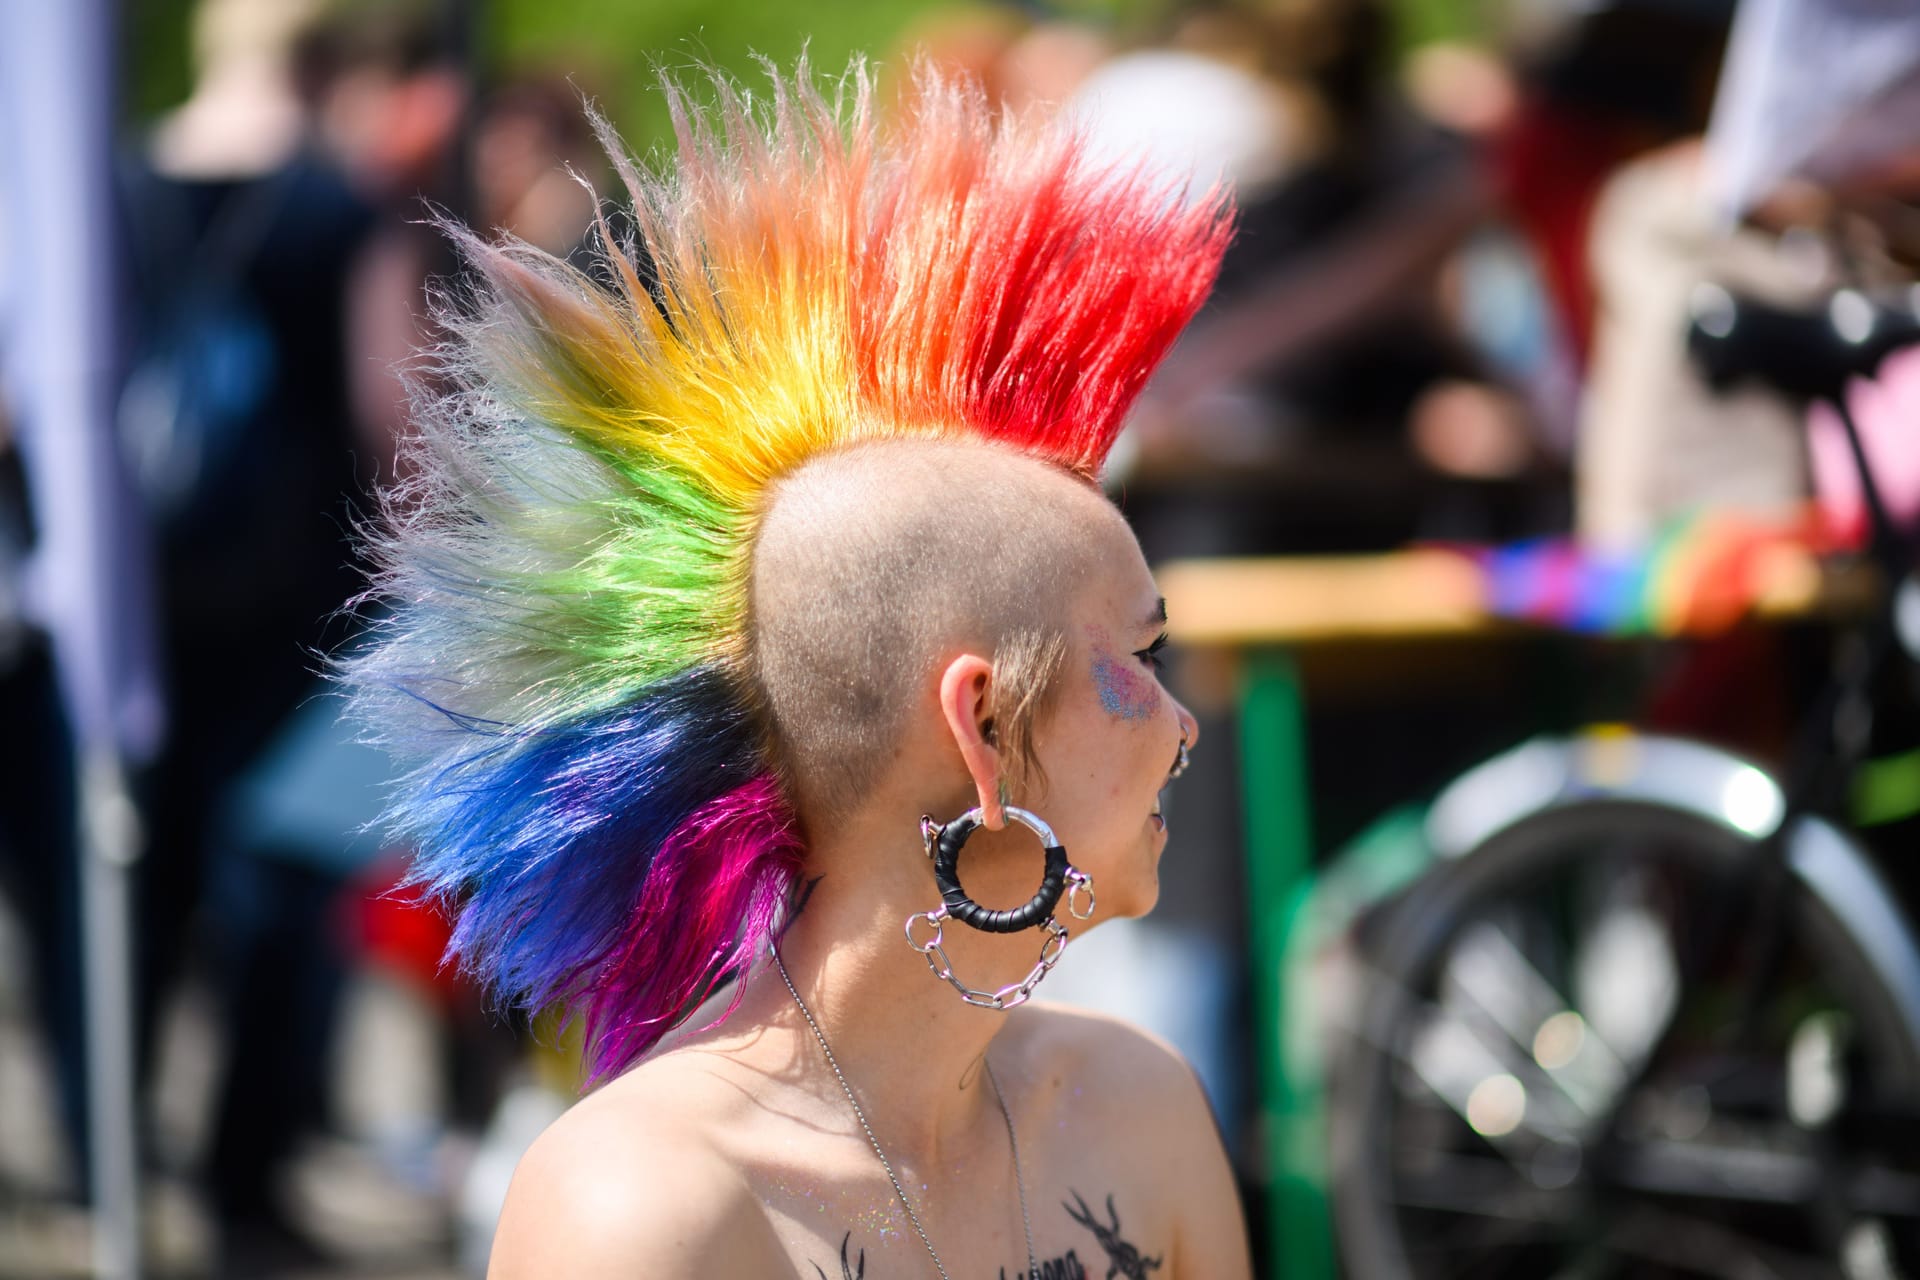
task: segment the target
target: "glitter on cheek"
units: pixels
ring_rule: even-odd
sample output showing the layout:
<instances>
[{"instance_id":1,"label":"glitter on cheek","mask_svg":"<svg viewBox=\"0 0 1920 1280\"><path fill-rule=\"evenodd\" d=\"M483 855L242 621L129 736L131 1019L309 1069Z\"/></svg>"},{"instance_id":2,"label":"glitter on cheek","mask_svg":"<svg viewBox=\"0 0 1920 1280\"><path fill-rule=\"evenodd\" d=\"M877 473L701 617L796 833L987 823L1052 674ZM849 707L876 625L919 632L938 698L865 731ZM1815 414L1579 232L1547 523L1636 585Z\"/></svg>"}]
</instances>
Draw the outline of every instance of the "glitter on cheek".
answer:
<instances>
[{"instance_id":1,"label":"glitter on cheek","mask_svg":"<svg viewBox=\"0 0 1920 1280\"><path fill-rule=\"evenodd\" d=\"M1131 721L1143 721L1151 717L1158 704L1157 685L1129 658L1118 657L1113 653L1108 635L1101 627L1088 628L1093 644L1092 673L1102 708L1116 718Z\"/></svg>"}]
</instances>

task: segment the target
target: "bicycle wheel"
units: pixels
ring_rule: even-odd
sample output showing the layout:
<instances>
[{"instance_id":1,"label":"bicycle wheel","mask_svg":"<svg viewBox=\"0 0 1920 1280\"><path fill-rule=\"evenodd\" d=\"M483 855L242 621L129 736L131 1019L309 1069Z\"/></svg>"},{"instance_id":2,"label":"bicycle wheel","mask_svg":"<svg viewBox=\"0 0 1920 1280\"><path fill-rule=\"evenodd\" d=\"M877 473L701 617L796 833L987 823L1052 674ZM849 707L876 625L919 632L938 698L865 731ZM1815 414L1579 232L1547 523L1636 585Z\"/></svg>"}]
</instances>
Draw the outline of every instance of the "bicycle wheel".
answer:
<instances>
[{"instance_id":1,"label":"bicycle wheel","mask_svg":"<svg viewBox=\"0 0 1920 1280\"><path fill-rule=\"evenodd\" d=\"M1790 881L1772 953L1748 927L1760 894L1753 840L1694 814L1620 799L1594 799L1542 810L1511 825L1416 886L1384 922L1387 939L1369 970L1359 1023L1331 1087L1335 1212L1348 1273L1363 1280L1440 1277L1920 1277L1920 1147L1914 1123L1920 1046L1869 955L1815 894Z\"/></svg>"}]
</instances>

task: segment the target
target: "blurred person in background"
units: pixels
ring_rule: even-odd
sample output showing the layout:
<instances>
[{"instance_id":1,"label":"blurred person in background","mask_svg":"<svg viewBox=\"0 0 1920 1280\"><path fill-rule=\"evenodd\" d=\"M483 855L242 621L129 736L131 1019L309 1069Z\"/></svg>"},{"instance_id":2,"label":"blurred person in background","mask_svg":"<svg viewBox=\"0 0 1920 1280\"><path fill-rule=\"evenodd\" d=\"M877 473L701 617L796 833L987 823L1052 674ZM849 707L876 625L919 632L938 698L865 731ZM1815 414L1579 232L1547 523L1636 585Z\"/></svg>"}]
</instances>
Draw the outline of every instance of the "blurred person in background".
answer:
<instances>
[{"instance_id":1,"label":"blurred person in background","mask_svg":"<svg viewBox=\"0 0 1920 1280\"><path fill-rule=\"evenodd\" d=\"M524 75L490 89L482 99L474 131L473 176L475 220L481 225L512 235L559 257L583 257L596 208L596 193L605 185L605 153L596 142L587 113L588 93L575 81L552 76Z\"/></svg>"},{"instance_id":2,"label":"blurred person in background","mask_svg":"<svg viewBox=\"0 0 1920 1280\"><path fill-rule=\"evenodd\" d=\"M939 11L910 25L881 69L883 77L921 57L979 82L998 112L1051 112L1067 106L1085 81L1122 47L1112 24L1058 15L1045 6L993 4L963 6Z\"/></svg>"},{"instance_id":3,"label":"blurred person in background","mask_svg":"<svg viewBox=\"0 0 1920 1280\"><path fill-rule=\"evenodd\" d=\"M1012 52L1036 25L1033 9L1027 5L990 0L986 3L964 3L936 7L910 22L878 69L888 111L904 109L912 93L911 62L918 57L977 82L997 111L1019 104L1023 90L1008 79L1007 70Z\"/></svg>"},{"instance_id":4,"label":"blurred person in background","mask_svg":"<svg viewBox=\"0 0 1920 1280\"><path fill-rule=\"evenodd\" d=\"M1823 313L1843 287L1906 312L1915 275L1916 151L1900 127L1920 102L1914 74L1849 105L1846 68L1770 68L1775 104L1826 145L1797 163L1813 172L1748 191L1738 211L1726 207L1731 172L1715 172L1713 148L1704 135L1714 101L1713 135L1727 133L1728 84L1715 85L1732 5L1712 4L1686 9L1660 44L1674 75L1633 80L1613 93L1622 115L1633 107L1642 148L1610 173L1593 202L1587 248L1595 300L1590 374L1581 413L1578 527L1584 539L1607 548L1643 545L1680 520L1709 509L1781 526L1798 522L1809 494L1819 491L1836 531L1851 539L1864 527L1856 498L1838 502L1836 490L1857 490L1830 410L1814 408L1810 443L1805 406L1751 382L1717 385L1688 349L1688 325L1740 297L1787 312ZM1903 354L1882 372L1883 389L1866 389L1863 428L1889 449L1899 433L1886 425L1885 397L1900 398L1909 362ZM1886 455L1886 481L1896 493L1909 485L1907 456L1896 450ZM1762 156L1795 143L1766 133L1783 120L1749 122ZM1782 371L1818 362L1820 352L1782 349L1769 354ZM1801 16L1818 34L1822 5L1783 7ZM1728 78L1769 69L1729 65ZM1771 57L1791 61L1800 51L1775 49ZM1887 64L1883 50L1865 55L1876 67ZM1818 50L1827 57L1842 53L1829 42ZM1829 93L1821 85L1830 75L1841 83Z\"/></svg>"},{"instance_id":5,"label":"blurred person in background","mask_svg":"<svg viewBox=\"0 0 1920 1280\"><path fill-rule=\"evenodd\" d=\"M1584 541L1616 550L1644 543L1688 504L1650 504L1651 487L1703 486L1694 505L1773 506L1802 484L1798 441L1787 422L1758 398L1741 394L1715 406L1688 371L1684 348L1686 296L1704 272L1725 271L1782 300L1820 285L1781 260L1769 266L1756 238L1716 227L1696 170L1698 134L1705 128L1733 9L1730 0L1678 5L1664 0L1613 0L1544 30L1519 33L1516 109L1495 140L1503 198L1542 263L1558 316L1582 370L1575 436L1576 524ZM1738 448L1706 463L1697 448L1702 415L1744 424Z\"/></svg>"},{"instance_id":6,"label":"blurred person in background","mask_svg":"<svg viewBox=\"0 0 1920 1280\"><path fill-rule=\"evenodd\" d=\"M1110 30L1088 22L1058 19L1034 22L1003 50L995 68L1001 103L1010 111L1057 108L1070 103L1085 82L1116 53L1116 38Z\"/></svg>"},{"instance_id":7,"label":"blurred person in background","mask_svg":"<svg viewBox=\"0 0 1920 1280\"><path fill-rule=\"evenodd\" d=\"M1734 13L1731 3L1665 7L1648 0L1623 0L1586 20L1544 83L1558 86L1563 107L1612 132L1614 164L1594 176L1582 217L1588 341L1575 447L1575 529L1582 543L1606 555L1640 554L1705 519L1729 519L1805 535L1810 481L1807 406L1747 379L1715 385L1689 351L1688 324L1705 291L1743 295L1789 311L1820 310L1845 279L1842 242L1828 233L1832 202L1803 183L1782 188L1743 219L1726 219L1712 200L1702 147ZM1784 759L1795 718L1795 689L1816 685L1830 660L1821 637L1744 627L1675 647L1646 696L1643 720L1664 731L1708 736L1764 759Z\"/></svg>"},{"instance_id":8,"label":"blurred person in background","mask_svg":"<svg viewBox=\"0 0 1920 1280\"><path fill-rule=\"evenodd\" d=\"M1133 112L1131 131L1157 130L1206 166L1225 167L1246 203L1245 225L1224 268L1219 295L1164 370L1139 424L1140 468L1132 483L1176 495L1182 479L1213 490L1239 476L1238 492L1215 492L1207 505L1236 507L1236 518L1192 521L1188 552L1385 549L1415 536L1498 536L1530 516L1500 512L1498 487L1481 490L1478 514L1447 500L1451 482L1527 478L1538 453L1524 408L1500 386L1440 304L1443 268L1494 211L1491 186L1470 142L1413 112L1394 82L1389 12L1372 0L1313 0L1194 8L1178 19L1168 47L1115 59L1081 90L1098 130L1116 110ZM1154 94L1151 78L1179 65L1233 93L1208 102L1170 81Z\"/></svg>"},{"instance_id":9,"label":"blurred person in background","mask_svg":"<svg viewBox=\"0 0 1920 1280\"><path fill-rule=\"evenodd\" d=\"M20 949L7 957L25 962L0 981L0 1023L9 1012L22 1024L41 1029L52 1074L54 1114L40 1119L30 1139L21 1132L27 1118L3 1113L25 1101L16 1079L0 1099L0 1203L11 1190L66 1199L85 1183L86 1115L78 833L73 757L49 639L28 612L26 566L35 542L35 522L25 468L4 401L0 403L0 723L8 728L0 740L0 905L19 930L6 938Z\"/></svg>"},{"instance_id":10,"label":"blurred person in background","mask_svg":"<svg viewBox=\"0 0 1920 1280\"><path fill-rule=\"evenodd\" d=\"M1625 550L1649 544L1676 521L1705 509L1733 511L1768 522L1790 523L1809 491L1802 409L1770 391L1750 386L1711 387L1689 356L1685 337L1696 290L1707 283L1792 310L1811 309L1842 282L1819 232L1782 204L1785 224L1721 225L1707 198L1699 139L1692 136L1636 158L1610 177L1594 210L1590 245L1596 300L1593 352L1579 426L1578 509L1580 535L1595 546Z\"/></svg>"},{"instance_id":11,"label":"blurred person in background","mask_svg":"<svg viewBox=\"0 0 1920 1280\"><path fill-rule=\"evenodd\" d=\"M367 244L354 258L346 288L346 323L356 352L347 369L351 407L373 445L372 459L380 474L390 475L396 462L393 444L407 427L407 393L398 371L440 336L431 329L426 302L431 280L453 277L459 266L429 223L436 213L468 208L473 199L469 153L477 110L471 72L456 62L443 7L434 0L342 0L304 42L307 58L325 78L313 108L316 136L358 194L377 214Z\"/></svg>"},{"instance_id":12,"label":"blurred person in background","mask_svg":"<svg viewBox=\"0 0 1920 1280\"><path fill-rule=\"evenodd\" d=\"M1553 4L1514 8L1489 48L1476 51L1451 43L1417 53L1411 77L1416 96L1442 117L1474 116L1464 127L1486 138L1502 210L1532 249L1553 308L1553 322L1582 370L1591 358L1596 303L1589 248L1593 213L1605 185L1624 164L1704 127L1732 6L1731 0L1608 0L1598 4ZM1448 87L1484 86L1455 104Z\"/></svg>"},{"instance_id":13,"label":"blurred person in background","mask_svg":"<svg viewBox=\"0 0 1920 1280\"><path fill-rule=\"evenodd\" d=\"M404 874L405 851L385 847L370 831L387 775L385 760L339 723L337 700L312 679L321 649L354 644L346 605L356 574L347 540L368 481L394 475L409 395L399 371L438 339L428 301L459 269L431 218L452 209L565 254L579 246L595 206L582 182L602 165L573 87L539 78L509 83L477 101L436 4L336 4L291 9L273 29L300 109L292 147L257 177L207 175L240 191L263 190L255 244L243 244L232 272L260 296L262 348L297 341L298 351L263 350L258 401L246 410L261 462L301 466L300 484L260 490L278 500L284 530L222 507L226 494L210 485L185 507L193 521L255 551L241 566L210 563L196 547L178 555L182 575L253 602L285 595L288 607L221 636L229 650L188 654L181 697L200 698L193 681L215 655L242 649L284 678L252 701L261 731L239 740L220 722L192 726L219 747L220 773L198 779L193 818L208 870L203 900L206 949L221 992L226 1056L205 1166L220 1226L223 1271L251 1277L339 1255L401 1255L444 1247L458 1172L448 1139L486 1123L513 1062L512 1040L434 959L446 934L435 910L391 890ZM182 119L219 120L197 95L155 132L174 137ZM289 185L307 201L281 209L270 194ZM249 574L271 556L283 577L257 582ZM343 1030L360 1061L335 1057ZM234 21L217 0L201 21ZM257 471L223 477L224 483L270 480ZM337 1133L363 1146L315 1141ZM302 396L290 411L277 395Z\"/></svg>"},{"instance_id":14,"label":"blurred person in background","mask_svg":"<svg viewBox=\"0 0 1920 1280\"><path fill-rule=\"evenodd\" d=\"M123 179L138 334L120 413L121 438L158 537L169 739L144 789L148 839L139 909L142 1061L151 1059L155 1017L194 940L215 992L218 1032L215 1100L201 1168L219 1228L224 1274L255 1275L318 1257L286 1220L281 1184L294 1143L323 1117L329 1037L344 969L330 913L355 850L349 837L371 806L331 772L308 770L307 808L339 806L335 822L302 825L260 797L276 794L263 776L311 755L309 716L294 713L315 691L316 653L342 640L346 624L330 621L357 587L347 532L376 469L393 451L380 423L355 412L352 372L371 355L350 325L349 284L376 228L376 210L327 148L319 116L345 70L317 43L329 12L309 0L202 0L193 22L196 81L188 100L155 122ZM161 1149L163 1159L190 1160L193 1153ZM406 313L413 300L393 297L385 304Z\"/></svg>"}]
</instances>

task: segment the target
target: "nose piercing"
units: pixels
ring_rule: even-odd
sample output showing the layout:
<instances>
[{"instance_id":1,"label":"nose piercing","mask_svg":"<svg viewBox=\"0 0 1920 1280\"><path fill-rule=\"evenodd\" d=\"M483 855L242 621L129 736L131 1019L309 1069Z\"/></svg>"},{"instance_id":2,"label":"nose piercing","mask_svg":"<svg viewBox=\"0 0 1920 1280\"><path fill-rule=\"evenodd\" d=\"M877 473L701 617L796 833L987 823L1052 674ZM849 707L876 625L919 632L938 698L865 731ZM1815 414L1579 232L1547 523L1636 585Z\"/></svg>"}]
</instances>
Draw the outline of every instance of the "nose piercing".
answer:
<instances>
[{"instance_id":1,"label":"nose piercing","mask_svg":"<svg viewBox=\"0 0 1920 1280\"><path fill-rule=\"evenodd\" d=\"M1183 727L1179 744L1175 763L1169 774L1169 779L1176 779L1183 775L1190 765L1189 746L1189 738Z\"/></svg>"}]
</instances>

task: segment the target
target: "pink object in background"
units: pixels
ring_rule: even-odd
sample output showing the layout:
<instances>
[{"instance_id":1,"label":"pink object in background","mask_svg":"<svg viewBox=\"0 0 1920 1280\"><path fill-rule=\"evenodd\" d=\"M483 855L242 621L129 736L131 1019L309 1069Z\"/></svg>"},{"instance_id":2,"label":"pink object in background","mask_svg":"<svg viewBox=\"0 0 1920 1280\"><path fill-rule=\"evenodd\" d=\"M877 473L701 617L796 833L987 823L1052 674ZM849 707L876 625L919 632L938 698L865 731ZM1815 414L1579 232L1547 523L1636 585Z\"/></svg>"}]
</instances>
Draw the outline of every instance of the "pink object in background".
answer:
<instances>
[{"instance_id":1,"label":"pink object in background","mask_svg":"<svg viewBox=\"0 0 1920 1280\"><path fill-rule=\"evenodd\" d=\"M1909 528L1920 522L1920 348L1909 348L1887 357L1874 381L1857 381L1849 386L1848 402L1861 435L1864 451L1891 516L1897 524ZM1867 525L1859 480L1841 422L1831 406L1816 404L1810 413L1809 436L1814 491L1822 513L1834 532L1853 542L1864 538Z\"/></svg>"}]
</instances>

